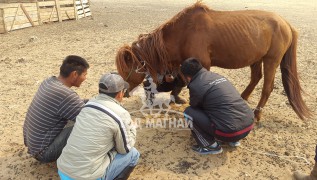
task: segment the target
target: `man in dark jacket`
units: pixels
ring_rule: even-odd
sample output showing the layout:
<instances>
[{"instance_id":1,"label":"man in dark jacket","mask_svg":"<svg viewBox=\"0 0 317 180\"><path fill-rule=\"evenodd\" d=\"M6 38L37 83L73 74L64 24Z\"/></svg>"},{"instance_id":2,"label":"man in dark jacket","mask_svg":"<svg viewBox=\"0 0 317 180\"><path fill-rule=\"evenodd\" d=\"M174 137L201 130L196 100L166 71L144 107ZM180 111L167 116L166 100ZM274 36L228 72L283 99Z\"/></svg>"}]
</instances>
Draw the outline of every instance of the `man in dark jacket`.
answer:
<instances>
[{"instance_id":1,"label":"man in dark jacket","mask_svg":"<svg viewBox=\"0 0 317 180\"><path fill-rule=\"evenodd\" d=\"M217 154L222 152L222 148L217 141L228 142L230 143L228 144L235 147L240 145L239 140L246 137L253 128L254 116L253 112L230 82L227 79L220 75L209 71L202 67L198 59L193 58L189 58L182 63L181 70L185 77L188 83L188 87L190 95L190 106L186 108L184 113L186 118L191 121L192 126L191 127L192 133L198 145L194 145L192 149L201 154Z\"/></svg>"}]
</instances>

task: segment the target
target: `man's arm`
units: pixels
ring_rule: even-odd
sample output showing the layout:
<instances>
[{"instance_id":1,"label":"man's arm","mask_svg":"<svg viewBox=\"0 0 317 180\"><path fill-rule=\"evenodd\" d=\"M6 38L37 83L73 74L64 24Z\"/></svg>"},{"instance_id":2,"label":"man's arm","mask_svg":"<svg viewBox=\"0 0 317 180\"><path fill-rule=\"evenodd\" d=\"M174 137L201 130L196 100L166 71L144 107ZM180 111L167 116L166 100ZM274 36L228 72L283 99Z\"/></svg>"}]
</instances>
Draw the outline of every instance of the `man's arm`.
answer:
<instances>
[{"instance_id":1,"label":"man's arm","mask_svg":"<svg viewBox=\"0 0 317 180\"><path fill-rule=\"evenodd\" d=\"M79 96L75 93L71 93L63 100L59 107L59 109L58 113L62 118L70 120L75 121L76 117L79 113L84 105L85 104L83 100L79 98Z\"/></svg>"},{"instance_id":2,"label":"man's arm","mask_svg":"<svg viewBox=\"0 0 317 180\"><path fill-rule=\"evenodd\" d=\"M197 94L199 93L194 93L193 90L190 90L189 92L190 96L190 100L189 105L193 107L197 107L201 106L201 102L199 101L201 101L199 97L201 97Z\"/></svg>"},{"instance_id":3,"label":"man's arm","mask_svg":"<svg viewBox=\"0 0 317 180\"><path fill-rule=\"evenodd\" d=\"M133 124L132 123L130 115L127 113L125 113L120 121L120 123L117 122L119 126L118 130L115 134L115 147L118 153L123 154L127 154L134 145L136 140L136 126Z\"/></svg>"}]
</instances>

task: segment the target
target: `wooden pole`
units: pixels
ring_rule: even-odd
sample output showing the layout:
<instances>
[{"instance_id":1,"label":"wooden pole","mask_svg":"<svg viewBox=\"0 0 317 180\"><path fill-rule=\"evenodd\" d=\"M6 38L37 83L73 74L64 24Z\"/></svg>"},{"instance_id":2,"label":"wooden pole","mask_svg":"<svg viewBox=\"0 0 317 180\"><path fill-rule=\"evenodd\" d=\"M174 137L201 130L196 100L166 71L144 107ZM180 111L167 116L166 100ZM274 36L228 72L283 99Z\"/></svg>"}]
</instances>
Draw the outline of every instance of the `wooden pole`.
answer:
<instances>
[{"instance_id":1,"label":"wooden pole","mask_svg":"<svg viewBox=\"0 0 317 180\"><path fill-rule=\"evenodd\" d=\"M70 19L70 17L65 9L66 16L67 14L68 19Z\"/></svg>"},{"instance_id":2,"label":"wooden pole","mask_svg":"<svg viewBox=\"0 0 317 180\"><path fill-rule=\"evenodd\" d=\"M39 2L37 1L36 0L37 9L38 19L39 25L43 24L41 17L40 10Z\"/></svg>"},{"instance_id":3,"label":"wooden pole","mask_svg":"<svg viewBox=\"0 0 317 180\"><path fill-rule=\"evenodd\" d=\"M10 32L12 30L17 16L20 5L18 5L17 8L14 18L11 25Z\"/></svg>"},{"instance_id":4,"label":"wooden pole","mask_svg":"<svg viewBox=\"0 0 317 180\"><path fill-rule=\"evenodd\" d=\"M84 13L84 17L86 17L86 15L84 7L82 0L80 0L81 6L82 4L82 9Z\"/></svg>"},{"instance_id":5,"label":"wooden pole","mask_svg":"<svg viewBox=\"0 0 317 180\"><path fill-rule=\"evenodd\" d=\"M60 5L59 0L55 0L55 4L58 17L59 22L62 22L62 18L60 9Z\"/></svg>"},{"instance_id":6,"label":"wooden pole","mask_svg":"<svg viewBox=\"0 0 317 180\"><path fill-rule=\"evenodd\" d=\"M54 13L55 7L54 5L53 7L49 17L49 22L51 22L52 14Z\"/></svg>"},{"instance_id":7,"label":"wooden pole","mask_svg":"<svg viewBox=\"0 0 317 180\"><path fill-rule=\"evenodd\" d=\"M28 13L23 5L24 4L20 4L21 8L29 21L34 28L35 25Z\"/></svg>"},{"instance_id":8,"label":"wooden pole","mask_svg":"<svg viewBox=\"0 0 317 180\"><path fill-rule=\"evenodd\" d=\"M5 14L4 9L0 9L0 13L1 11L0 15L1 13L2 15L3 22L2 22L4 26L4 33L7 33L8 32L5 22Z\"/></svg>"},{"instance_id":9,"label":"wooden pole","mask_svg":"<svg viewBox=\"0 0 317 180\"><path fill-rule=\"evenodd\" d=\"M73 0L74 6L74 16L76 20L78 20L78 16L77 9L76 0Z\"/></svg>"}]
</instances>

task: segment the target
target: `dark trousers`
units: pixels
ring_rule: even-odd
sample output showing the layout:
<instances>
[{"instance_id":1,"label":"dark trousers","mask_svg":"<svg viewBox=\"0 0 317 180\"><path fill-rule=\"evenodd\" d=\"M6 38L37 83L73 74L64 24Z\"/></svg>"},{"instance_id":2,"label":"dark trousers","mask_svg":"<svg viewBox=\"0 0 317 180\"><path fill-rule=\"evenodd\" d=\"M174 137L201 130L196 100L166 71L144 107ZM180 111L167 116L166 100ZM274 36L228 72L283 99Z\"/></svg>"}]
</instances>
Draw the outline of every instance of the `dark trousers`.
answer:
<instances>
[{"instance_id":1,"label":"dark trousers","mask_svg":"<svg viewBox=\"0 0 317 180\"><path fill-rule=\"evenodd\" d=\"M64 128L60 133L48 147L43 150L37 155L34 157L39 161L45 163L53 162L57 160L61 154L63 149L65 146L67 142L67 140L73 128L73 126L69 126L71 127Z\"/></svg>"},{"instance_id":2,"label":"dark trousers","mask_svg":"<svg viewBox=\"0 0 317 180\"><path fill-rule=\"evenodd\" d=\"M248 135L250 131L245 132L241 134L234 136L224 136L217 134L217 127L215 127L214 123L209 118L202 110L195 108L191 107L187 107L184 112L185 116L191 117L186 119L192 120L192 124L191 131L193 135L193 136L198 144L199 145L204 147L212 144L217 140L219 140L225 142L235 142L240 140Z\"/></svg>"}]
</instances>

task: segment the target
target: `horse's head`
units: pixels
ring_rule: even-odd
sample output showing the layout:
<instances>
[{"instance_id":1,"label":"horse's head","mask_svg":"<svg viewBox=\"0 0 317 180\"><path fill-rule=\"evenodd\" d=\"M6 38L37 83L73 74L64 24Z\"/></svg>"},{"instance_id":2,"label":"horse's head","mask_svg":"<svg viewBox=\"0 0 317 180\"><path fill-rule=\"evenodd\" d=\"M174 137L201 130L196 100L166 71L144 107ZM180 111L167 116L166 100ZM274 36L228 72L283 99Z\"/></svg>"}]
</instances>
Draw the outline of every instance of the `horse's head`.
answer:
<instances>
[{"instance_id":1,"label":"horse's head","mask_svg":"<svg viewBox=\"0 0 317 180\"><path fill-rule=\"evenodd\" d=\"M144 73L150 74L154 81L158 83L158 74L163 74L171 70L168 53L166 49L162 31L157 30L150 34L141 34L137 41L133 42L131 46L127 45L120 48L117 53L116 60L116 64L118 72L123 78L124 80L128 82L130 86L128 91L130 91L143 82L146 74Z\"/></svg>"},{"instance_id":2,"label":"horse's head","mask_svg":"<svg viewBox=\"0 0 317 180\"><path fill-rule=\"evenodd\" d=\"M116 58L116 64L118 72L122 77L123 79L129 83L129 87L128 92L132 90L140 84L142 83L145 77L145 73L144 72L146 71L143 64L139 61L133 52L130 46L126 45L125 45L118 50Z\"/></svg>"}]
</instances>

